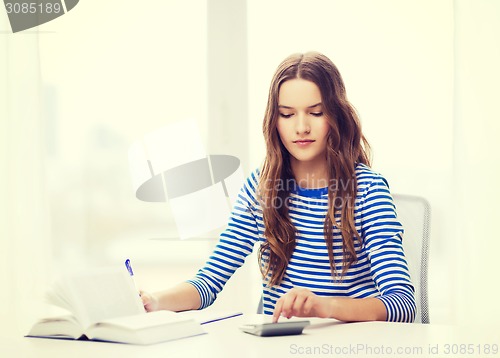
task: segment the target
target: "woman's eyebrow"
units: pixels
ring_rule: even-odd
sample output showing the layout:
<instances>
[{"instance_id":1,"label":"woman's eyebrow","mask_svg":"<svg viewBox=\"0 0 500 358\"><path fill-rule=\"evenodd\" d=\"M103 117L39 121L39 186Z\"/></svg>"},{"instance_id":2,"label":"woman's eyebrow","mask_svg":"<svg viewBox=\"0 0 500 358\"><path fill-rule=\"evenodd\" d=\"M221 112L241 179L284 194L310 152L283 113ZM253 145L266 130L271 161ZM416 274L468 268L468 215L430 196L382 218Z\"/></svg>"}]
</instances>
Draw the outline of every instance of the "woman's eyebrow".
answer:
<instances>
[{"instance_id":1,"label":"woman's eyebrow","mask_svg":"<svg viewBox=\"0 0 500 358\"><path fill-rule=\"evenodd\" d=\"M309 109L319 106L323 105L322 104L320 101L319 103L306 107ZM279 108L292 109L294 109L294 107L292 107L284 105L278 105Z\"/></svg>"}]
</instances>

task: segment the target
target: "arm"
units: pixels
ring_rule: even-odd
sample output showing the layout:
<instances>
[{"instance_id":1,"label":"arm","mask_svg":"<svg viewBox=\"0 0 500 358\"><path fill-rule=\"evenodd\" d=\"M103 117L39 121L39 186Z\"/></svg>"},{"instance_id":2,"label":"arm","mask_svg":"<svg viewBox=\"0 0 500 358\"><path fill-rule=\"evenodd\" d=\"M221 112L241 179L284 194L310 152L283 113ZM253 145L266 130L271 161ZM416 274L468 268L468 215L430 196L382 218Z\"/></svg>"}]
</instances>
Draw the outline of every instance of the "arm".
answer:
<instances>
[{"instance_id":1,"label":"arm","mask_svg":"<svg viewBox=\"0 0 500 358\"><path fill-rule=\"evenodd\" d=\"M395 207L386 180L380 176L376 176L367 189L362 205L362 229L363 245L368 255L372 277L380 293L379 299L385 306L387 313L386 320L396 322L413 322L416 314L416 304L414 290L404 252L402 243L404 230L397 218Z\"/></svg>"},{"instance_id":2,"label":"arm","mask_svg":"<svg viewBox=\"0 0 500 358\"><path fill-rule=\"evenodd\" d=\"M200 295L194 286L188 283L184 282L172 288L166 290L153 293L148 293L141 290L141 297L145 308L147 312L161 310L177 311L194 310L199 308L201 304Z\"/></svg>"},{"instance_id":3,"label":"arm","mask_svg":"<svg viewBox=\"0 0 500 358\"><path fill-rule=\"evenodd\" d=\"M385 306L382 301L376 298L357 298L335 297L325 297L316 295L307 289L301 288L294 288L278 300L273 315L273 322L277 322L280 316L289 318L293 316L300 317L309 317L332 318L344 321L365 321L386 320L387 316L387 312Z\"/></svg>"}]
</instances>

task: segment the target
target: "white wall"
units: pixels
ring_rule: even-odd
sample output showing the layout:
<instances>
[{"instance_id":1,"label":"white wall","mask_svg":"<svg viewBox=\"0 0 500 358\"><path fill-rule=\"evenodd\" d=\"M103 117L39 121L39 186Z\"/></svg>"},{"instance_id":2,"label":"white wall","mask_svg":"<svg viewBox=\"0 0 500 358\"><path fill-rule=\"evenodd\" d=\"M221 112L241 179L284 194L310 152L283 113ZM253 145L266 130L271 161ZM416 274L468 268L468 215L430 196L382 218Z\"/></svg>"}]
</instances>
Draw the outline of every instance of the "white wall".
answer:
<instances>
[{"instance_id":1,"label":"white wall","mask_svg":"<svg viewBox=\"0 0 500 358\"><path fill-rule=\"evenodd\" d=\"M454 218L453 243L458 249L455 271L458 283L457 298L459 317L459 322L498 322L500 315L498 307L498 252L500 252L500 235L495 231L499 215L497 207L500 197L500 191L496 188L500 172L499 165L500 108L498 104L500 75L499 65L500 57L500 1L483 1L462 0L455 3L455 22L456 26L455 53L454 149L454 185L453 190Z\"/></svg>"}]
</instances>

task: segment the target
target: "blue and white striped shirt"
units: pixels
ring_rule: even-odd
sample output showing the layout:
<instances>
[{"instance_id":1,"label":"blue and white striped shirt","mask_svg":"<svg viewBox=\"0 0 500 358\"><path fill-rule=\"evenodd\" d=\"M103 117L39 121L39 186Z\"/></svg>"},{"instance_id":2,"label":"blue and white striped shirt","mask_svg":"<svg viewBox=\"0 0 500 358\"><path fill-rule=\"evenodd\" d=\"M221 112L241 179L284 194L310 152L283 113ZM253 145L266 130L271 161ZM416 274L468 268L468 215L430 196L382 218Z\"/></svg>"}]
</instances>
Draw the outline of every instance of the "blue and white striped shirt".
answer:
<instances>
[{"instance_id":1,"label":"blue and white striped shirt","mask_svg":"<svg viewBox=\"0 0 500 358\"><path fill-rule=\"evenodd\" d=\"M282 282L278 286L268 287L263 282L263 306L265 314L272 314L277 300L290 289L296 287L305 288L320 296L350 297L354 298L377 297L383 302L387 310L387 321L413 322L416 310L414 291L402 246L403 229L397 218L394 206L386 180L364 164L356 164L357 196L355 202L355 222L356 228L362 239L362 243L355 241L357 259L346 272L342 280L334 279L331 272L327 248L323 232L324 222L328 209L328 188L306 189L297 186L291 193L289 204L289 215L296 228L296 247L291 257ZM195 286L201 297L201 309L211 305L227 281L250 253L257 242L265 243L262 209L256 198L256 192L260 173L256 169L247 179L240 192L226 229L221 235L218 243L206 264L189 283ZM342 238L338 229L333 230L333 245L336 268L339 273L342 269Z\"/></svg>"}]
</instances>

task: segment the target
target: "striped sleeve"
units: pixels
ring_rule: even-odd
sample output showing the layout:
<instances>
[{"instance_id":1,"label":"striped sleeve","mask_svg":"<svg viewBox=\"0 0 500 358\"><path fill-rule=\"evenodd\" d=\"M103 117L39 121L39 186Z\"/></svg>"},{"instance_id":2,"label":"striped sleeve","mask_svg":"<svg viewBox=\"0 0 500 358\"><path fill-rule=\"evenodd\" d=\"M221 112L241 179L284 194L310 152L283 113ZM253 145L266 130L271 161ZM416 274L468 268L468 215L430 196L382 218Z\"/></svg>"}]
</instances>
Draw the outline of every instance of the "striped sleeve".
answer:
<instances>
[{"instance_id":1,"label":"striped sleeve","mask_svg":"<svg viewBox=\"0 0 500 358\"><path fill-rule=\"evenodd\" d=\"M381 295L378 297L385 305L387 312L387 321L400 322L413 322L416 314L416 305L413 287L403 249L402 242L403 228L397 218L394 204L386 180L380 176L376 176L368 187L363 198L362 211L362 235L364 239L364 244L370 261L372 277Z\"/></svg>"},{"instance_id":2,"label":"striped sleeve","mask_svg":"<svg viewBox=\"0 0 500 358\"><path fill-rule=\"evenodd\" d=\"M203 267L198 272L195 277L187 282L192 284L200 294L201 302L199 309L205 308L211 305L215 300L218 294L223 288L225 284L237 269L242 266L247 256L252 252L254 244L258 241L259 233L259 229L255 215L256 199L257 175L255 171L248 178L241 189L225 230L220 236L219 241L211 255Z\"/></svg>"}]
</instances>

